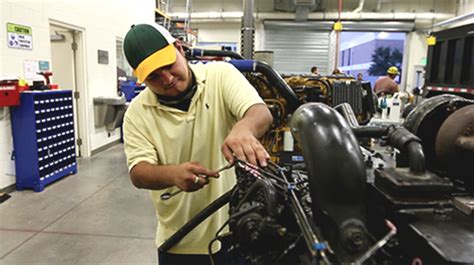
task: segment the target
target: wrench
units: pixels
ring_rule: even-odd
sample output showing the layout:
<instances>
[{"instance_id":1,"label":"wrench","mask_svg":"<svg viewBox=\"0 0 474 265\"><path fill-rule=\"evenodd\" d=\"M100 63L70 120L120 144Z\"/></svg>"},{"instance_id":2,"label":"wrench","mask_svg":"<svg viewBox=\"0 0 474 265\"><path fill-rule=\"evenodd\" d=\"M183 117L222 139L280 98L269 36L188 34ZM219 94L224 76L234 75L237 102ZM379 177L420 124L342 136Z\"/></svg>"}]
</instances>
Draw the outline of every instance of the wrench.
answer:
<instances>
[{"instance_id":1,"label":"wrench","mask_svg":"<svg viewBox=\"0 0 474 265\"><path fill-rule=\"evenodd\" d=\"M184 190L180 190L170 193L171 192L166 192L160 195L161 200L167 200L182 192ZM234 163L230 163L232 164L227 164L227 165L223 167L218 169L217 172L218 173L219 173L234 166ZM205 176L206 178L208 177L206 176Z\"/></svg>"}]
</instances>

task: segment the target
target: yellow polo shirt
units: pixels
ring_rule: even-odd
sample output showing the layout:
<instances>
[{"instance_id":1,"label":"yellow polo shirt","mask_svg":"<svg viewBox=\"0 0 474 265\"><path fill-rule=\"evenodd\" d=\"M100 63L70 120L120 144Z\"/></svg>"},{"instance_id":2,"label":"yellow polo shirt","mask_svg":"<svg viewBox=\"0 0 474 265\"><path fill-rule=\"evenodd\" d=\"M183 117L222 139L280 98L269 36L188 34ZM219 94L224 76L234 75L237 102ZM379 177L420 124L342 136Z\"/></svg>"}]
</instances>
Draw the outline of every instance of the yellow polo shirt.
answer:
<instances>
[{"instance_id":1,"label":"yellow polo shirt","mask_svg":"<svg viewBox=\"0 0 474 265\"><path fill-rule=\"evenodd\" d=\"M254 104L265 104L257 92L237 69L224 61L204 64L189 64L195 76L197 84L197 91L193 97L188 111L186 112L160 104L155 93L147 88L132 101L125 115L123 127L125 148L129 170L142 161L158 165L178 164L190 161L197 161L205 167L213 170L222 167L227 163L220 150L222 143L235 123L244 116L245 112ZM233 187L235 183L235 174L233 168L220 173L220 179L211 179L207 186L195 192L184 192L166 201L160 200L160 195L165 192L174 192L178 188L172 187L162 190L151 191L151 197L156 210L158 222L155 242L158 247L183 225L209 204ZM228 218L228 207L223 207L193 230L179 243L168 252L180 254L207 254L208 243L214 238L217 231L225 222ZM218 249L215 245L214 251Z\"/></svg>"}]
</instances>

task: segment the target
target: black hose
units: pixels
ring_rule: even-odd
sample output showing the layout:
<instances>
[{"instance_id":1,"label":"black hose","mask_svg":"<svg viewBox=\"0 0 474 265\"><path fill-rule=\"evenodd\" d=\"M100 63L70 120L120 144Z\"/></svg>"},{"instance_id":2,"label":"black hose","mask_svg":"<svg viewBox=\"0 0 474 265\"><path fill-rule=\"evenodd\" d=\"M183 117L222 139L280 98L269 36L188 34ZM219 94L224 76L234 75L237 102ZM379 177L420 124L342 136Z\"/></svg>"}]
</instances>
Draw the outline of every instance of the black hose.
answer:
<instances>
[{"instance_id":1,"label":"black hose","mask_svg":"<svg viewBox=\"0 0 474 265\"><path fill-rule=\"evenodd\" d=\"M379 138L388 134L388 128L383 126L360 126L352 109L349 103L341 103L333 108L338 111L346 120L351 128L353 132L356 137L366 137Z\"/></svg>"},{"instance_id":2,"label":"black hose","mask_svg":"<svg viewBox=\"0 0 474 265\"><path fill-rule=\"evenodd\" d=\"M194 48L189 50L191 56L194 57L210 56L229 57L235 59L243 60L245 58L239 54L235 52L230 51L214 50L209 50Z\"/></svg>"},{"instance_id":3,"label":"black hose","mask_svg":"<svg viewBox=\"0 0 474 265\"><path fill-rule=\"evenodd\" d=\"M421 143L414 141L411 142L407 144L407 150L409 161L410 170L414 173L418 174L420 173L424 173L426 168L425 162L425 158L423 150Z\"/></svg>"},{"instance_id":4,"label":"black hose","mask_svg":"<svg viewBox=\"0 0 474 265\"><path fill-rule=\"evenodd\" d=\"M184 225L160 246L159 249L160 252L165 252L174 246L184 237L192 230L204 221L205 219L218 210L223 206L229 202L231 195L231 191L228 191L214 201L201 211L189 221Z\"/></svg>"},{"instance_id":5,"label":"black hose","mask_svg":"<svg viewBox=\"0 0 474 265\"><path fill-rule=\"evenodd\" d=\"M363 137L376 138L380 138L387 135L388 131L389 130L385 127L381 126L364 126L362 127L352 128L352 130L356 137Z\"/></svg>"},{"instance_id":6,"label":"black hose","mask_svg":"<svg viewBox=\"0 0 474 265\"><path fill-rule=\"evenodd\" d=\"M403 127L385 126L359 126L357 120L351 107L348 103L343 103L334 107L346 120L354 133L355 137L365 137L380 138L384 136L388 136L388 141L390 145L402 151L406 151L408 158L410 170L414 173L417 174L425 172L426 164L422 146L418 137Z\"/></svg>"},{"instance_id":7,"label":"black hose","mask_svg":"<svg viewBox=\"0 0 474 265\"><path fill-rule=\"evenodd\" d=\"M323 103L305 103L293 114L290 124L294 137L300 142L309 177L310 189L313 202L313 206L323 210L335 220L342 223L347 218L352 217L364 219L365 209L364 201L366 182L366 167L356 138L346 120L333 109Z\"/></svg>"},{"instance_id":8,"label":"black hose","mask_svg":"<svg viewBox=\"0 0 474 265\"><path fill-rule=\"evenodd\" d=\"M297 96L293 90L282 78L274 69L267 64L263 62L252 60L231 60L229 62L242 72L259 72L263 74L267 79L272 86L276 88L276 89L287 102L288 113L293 113L302 103Z\"/></svg>"},{"instance_id":9,"label":"black hose","mask_svg":"<svg viewBox=\"0 0 474 265\"><path fill-rule=\"evenodd\" d=\"M352 255L347 253L346 249L340 242L341 227L346 221L356 219L365 225L366 215L366 183L367 175L366 168L360 148L356 138L346 120L337 111L322 103L306 103L297 109L291 119L290 126L294 136L300 142L309 178L309 184L313 213L325 213L314 215L316 223L320 224L320 228L323 234L335 251L340 254L343 260Z\"/></svg>"},{"instance_id":10,"label":"black hose","mask_svg":"<svg viewBox=\"0 0 474 265\"><path fill-rule=\"evenodd\" d=\"M256 61L256 71L260 72L266 76L270 83L274 86L287 102L288 109L288 113L293 113L298 107L302 105L302 103L292 89L282 78L274 69L264 62Z\"/></svg>"},{"instance_id":11,"label":"black hose","mask_svg":"<svg viewBox=\"0 0 474 265\"><path fill-rule=\"evenodd\" d=\"M403 127L395 127L391 126L393 127L389 127L388 139L388 143L392 146L402 151L402 152L406 151L407 152L410 170L414 173L424 173L426 168L425 163L425 158L420 138L415 135Z\"/></svg>"}]
</instances>

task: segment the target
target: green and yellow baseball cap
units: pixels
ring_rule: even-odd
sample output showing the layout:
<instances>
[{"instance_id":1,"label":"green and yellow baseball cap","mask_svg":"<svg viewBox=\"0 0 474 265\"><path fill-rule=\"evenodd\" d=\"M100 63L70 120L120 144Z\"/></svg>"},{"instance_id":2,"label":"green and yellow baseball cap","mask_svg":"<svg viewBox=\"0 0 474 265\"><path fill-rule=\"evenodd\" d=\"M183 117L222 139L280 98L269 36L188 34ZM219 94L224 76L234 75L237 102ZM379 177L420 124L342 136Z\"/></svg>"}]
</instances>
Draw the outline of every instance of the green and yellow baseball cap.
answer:
<instances>
[{"instance_id":1,"label":"green and yellow baseball cap","mask_svg":"<svg viewBox=\"0 0 474 265\"><path fill-rule=\"evenodd\" d=\"M137 25L133 25L126 35L124 41L124 52L128 62L134 70L134 74L138 79L139 83L145 81L148 75L157 69L175 62L176 60L176 52L173 44L176 40L171 35L165 28L157 24L139 24Z\"/></svg>"}]
</instances>

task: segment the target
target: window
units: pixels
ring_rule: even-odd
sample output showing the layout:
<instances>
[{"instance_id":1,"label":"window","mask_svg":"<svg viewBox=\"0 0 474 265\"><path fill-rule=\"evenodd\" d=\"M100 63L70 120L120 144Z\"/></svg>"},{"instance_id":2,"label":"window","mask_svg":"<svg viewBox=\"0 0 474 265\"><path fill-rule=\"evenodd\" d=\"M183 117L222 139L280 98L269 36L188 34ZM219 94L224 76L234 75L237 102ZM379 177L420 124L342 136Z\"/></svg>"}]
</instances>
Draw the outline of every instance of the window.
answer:
<instances>
[{"instance_id":1,"label":"window","mask_svg":"<svg viewBox=\"0 0 474 265\"><path fill-rule=\"evenodd\" d=\"M360 73L364 76L364 80L372 82L372 87L376 80L381 76L386 75L387 69L391 66L395 66L401 71L403 56L403 51L406 33L397 32L353 32L347 31L341 33L340 44L341 50L340 54L341 58L338 68L344 73L356 75Z\"/></svg>"}]
</instances>

